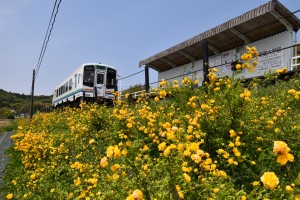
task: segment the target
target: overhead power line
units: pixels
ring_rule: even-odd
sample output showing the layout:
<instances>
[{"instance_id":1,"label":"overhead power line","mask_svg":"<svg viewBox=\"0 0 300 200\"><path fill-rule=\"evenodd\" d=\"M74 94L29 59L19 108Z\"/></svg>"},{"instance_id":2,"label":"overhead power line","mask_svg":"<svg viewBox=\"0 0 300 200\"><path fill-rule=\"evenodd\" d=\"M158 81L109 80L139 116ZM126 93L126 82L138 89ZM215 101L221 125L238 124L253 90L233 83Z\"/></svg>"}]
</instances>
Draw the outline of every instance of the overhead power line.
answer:
<instances>
[{"instance_id":1,"label":"overhead power line","mask_svg":"<svg viewBox=\"0 0 300 200\"><path fill-rule=\"evenodd\" d=\"M41 51L39 57L36 69L33 70L32 84L31 91L31 96L30 115L30 119L32 118L33 112L33 104L34 90L34 86L35 80L37 76L43 60L43 56L44 57L51 34L52 31L54 26L55 21L59 8L60 4L62 0L59 0L59 2L57 5L57 0L55 0L55 2L54 6L52 10L51 18L50 19L45 37L43 43Z\"/></svg>"},{"instance_id":2,"label":"overhead power line","mask_svg":"<svg viewBox=\"0 0 300 200\"><path fill-rule=\"evenodd\" d=\"M47 47L47 45L49 41L54 25L56 17L58 13L59 7L61 3L62 0L59 0L58 5L56 0L53 8L50 20L48 26L47 30L43 43L41 51L39 57L38 63L36 68L36 72L35 79L37 76L42 63ZM55 15L54 13L55 11Z\"/></svg>"},{"instance_id":3,"label":"overhead power line","mask_svg":"<svg viewBox=\"0 0 300 200\"><path fill-rule=\"evenodd\" d=\"M41 60L43 53L44 49L48 34L50 27L53 17L57 2L57 0L56 0L53 8L50 20L48 26L45 37L43 43L41 51L39 57L37 65L37 68L36 69L40 66Z\"/></svg>"},{"instance_id":4,"label":"overhead power line","mask_svg":"<svg viewBox=\"0 0 300 200\"><path fill-rule=\"evenodd\" d=\"M125 77L123 77L117 80L122 80L133 76L145 71L146 70L142 70L140 71L139 71L133 74L129 75Z\"/></svg>"}]
</instances>

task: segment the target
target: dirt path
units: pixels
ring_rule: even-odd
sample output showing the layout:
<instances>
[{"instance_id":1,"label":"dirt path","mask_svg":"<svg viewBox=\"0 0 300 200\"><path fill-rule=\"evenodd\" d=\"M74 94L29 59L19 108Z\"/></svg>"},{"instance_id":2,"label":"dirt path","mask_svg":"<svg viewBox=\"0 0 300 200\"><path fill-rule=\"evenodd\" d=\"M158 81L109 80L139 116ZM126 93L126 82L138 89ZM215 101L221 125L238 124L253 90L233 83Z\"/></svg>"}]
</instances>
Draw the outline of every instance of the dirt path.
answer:
<instances>
[{"instance_id":1,"label":"dirt path","mask_svg":"<svg viewBox=\"0 0 300 200\"><path fill-rule=\"evenodd\" d=\"M8 158L4 155L6 149L8 149L11 145L11 138L10 138L13 134L13 132L6 132L0 135L0 189L3 185L3 180L5 167L8 162ZM2 198L0 193L0 199Z\"/></svg>"}]
</instances>

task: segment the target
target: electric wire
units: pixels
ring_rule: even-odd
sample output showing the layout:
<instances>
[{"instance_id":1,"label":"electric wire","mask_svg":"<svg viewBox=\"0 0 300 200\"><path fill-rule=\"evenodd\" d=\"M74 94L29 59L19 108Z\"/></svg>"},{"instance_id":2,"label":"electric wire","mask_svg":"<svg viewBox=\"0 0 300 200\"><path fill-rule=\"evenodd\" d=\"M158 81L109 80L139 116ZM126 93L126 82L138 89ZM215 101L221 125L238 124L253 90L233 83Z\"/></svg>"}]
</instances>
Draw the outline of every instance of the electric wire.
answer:
<instances>
[{"instance_id":1,"label":"electric wire","mask_svg":"<svg viewBox=\"0 0 300 200\"><path fill-rule=\"evenodd\" d=\"M139 71L133 74L129 75L125 77L123 77L119 79L116 80L122 80L133 76L145 71L146 70L142 70L140 71Z\"/></svg>"},{"instance_id":2,"label":"electric wire","mask_svg":"<svg viewBox=\"0 0 300 200\"><path fill-rule=\"evenodd\" d=\"M31 92L31 97L33 100L34 96L33 92L34 88L34 83L37 76L43 60L47 47L47 45L49 41L54 25L56 17L58 13L59 7L61 3L62 0L60 0L58 4L57 5L57 0L55 0L55 3L53 7L52 12L50 19L45 37L43 43L41 51L39 55L39 57L38 61L37 66L33 74L33 78ZM34 111L33 110L33 102L31 102L31 106L30 111ZM32 117L32 113L30 113L30 120ZM55 10L55 8L56 9L56 13ZM51 24L51 29L50 27ZM54 13L55 12L55 15ZM32 107L32 110L31 109Z\"/></svg>"},{"instance_id":3,"label":"electric wire","mask_svg":"<svg viewBox=\"0 0 300 200\"><path fill-rule=\"evenodd\" d=\"M34 78L36 78L38 74L40 68L45 54L50 37L53 29L57 14L58 14L59 8L60 5L62 0L59 0L58 4L57 3L57 0L56 0L54 6L50 20L49 24L50 25L51 23L51 27L50 30L49 30L49 26L48 27L47 31L44 42L41 52L39 61L38 62L37 68L36 69L36 73ZM53 17L53 15L55 8L56 8L56 12L55 13ZM48 33L48 29L49 31L49 35ZM57 6L55 5L57 4L57 5ZM52 20L52 23L51 22Z\"/></svg>"},{"instance_id":4,"label":"electric wire","mask_svg":"<svg viewBox=\"0 0 300 200\"><path fill-rule=\"evenodd\" d=\"M57 2L57 0L56 0L53 8L50 20L48 26L45 37L44 38L44 39L41 51L39 57L37 65L37 69L40 64L42 56L44 49L48 34L50 27L53 17Z\"/></svg>"}]
</instances>

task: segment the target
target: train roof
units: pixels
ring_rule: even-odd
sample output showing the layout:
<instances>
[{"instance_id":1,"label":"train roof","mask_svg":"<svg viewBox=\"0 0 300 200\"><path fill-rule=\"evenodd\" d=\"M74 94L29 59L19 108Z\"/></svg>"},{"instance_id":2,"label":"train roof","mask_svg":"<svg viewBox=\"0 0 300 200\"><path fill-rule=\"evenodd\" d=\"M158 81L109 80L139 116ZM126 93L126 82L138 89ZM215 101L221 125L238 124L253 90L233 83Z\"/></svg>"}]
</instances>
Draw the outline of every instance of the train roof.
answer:
<instances>
[{"instance_id":1,"label":"train roof","mask_svg":"<svg viewBox=\"0 0 300 200\"><path fill-rule=\"evenodd\" d=\"M78 70L84 66L89 65L98 65L108 67L116 70L116 68L109 65L108 65L101 63L85 63L81 65L74 71L62 81L53 88L56 89L57 89L68 81L69 81L69 79L75 75L78 71Z\"/></svg>"},{"instance_id":2,"label":"train roof","mask_svg":"<svg viewBox=\"0 0 300 200\"><path fill-rule=\"evenodd\" d=\"M98 65L108 67L116 70L116 68L112 66L101 63L86 63L82 64L79 68L86 65Z\"/></svg>"}]
</instances>

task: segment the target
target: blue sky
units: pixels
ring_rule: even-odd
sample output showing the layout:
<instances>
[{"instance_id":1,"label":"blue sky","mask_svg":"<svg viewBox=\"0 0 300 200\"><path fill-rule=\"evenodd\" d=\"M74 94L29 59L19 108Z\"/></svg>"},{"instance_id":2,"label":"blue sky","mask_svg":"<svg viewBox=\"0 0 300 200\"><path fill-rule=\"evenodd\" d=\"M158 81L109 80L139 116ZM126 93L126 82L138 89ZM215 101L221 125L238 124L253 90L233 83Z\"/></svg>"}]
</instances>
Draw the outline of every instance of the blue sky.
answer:
<instances>
[{"instance_id":1,"label":"blue sky","mask_svg":"<svg viewBox=\"0 0 300 200\"><path fill-rule=\"evenodd\" d=\"M231 0L145 0L62 0L51 37L40 69L35 84L35 95L51 95L54 87L82 64L89 62L101 62L116 67L120 76L126 76L141 70L137 65L140 61L216 26L268 2L268 0L253 0L249 1ZM29 94L31 89L32 72L36 67L55 0L0 0L0 89L12 92ZM144 84L144 72L129 79L122 80L122 89L140 83ZM291 12L300 9L300 0L280 0ZM150 69L150 82L157 82L157 73ZM300 13L295 14L300 18Z\"/></svg>"}]
</instances>

